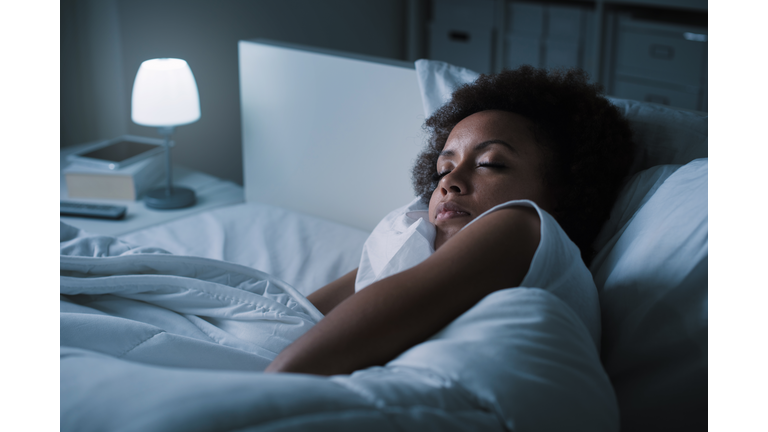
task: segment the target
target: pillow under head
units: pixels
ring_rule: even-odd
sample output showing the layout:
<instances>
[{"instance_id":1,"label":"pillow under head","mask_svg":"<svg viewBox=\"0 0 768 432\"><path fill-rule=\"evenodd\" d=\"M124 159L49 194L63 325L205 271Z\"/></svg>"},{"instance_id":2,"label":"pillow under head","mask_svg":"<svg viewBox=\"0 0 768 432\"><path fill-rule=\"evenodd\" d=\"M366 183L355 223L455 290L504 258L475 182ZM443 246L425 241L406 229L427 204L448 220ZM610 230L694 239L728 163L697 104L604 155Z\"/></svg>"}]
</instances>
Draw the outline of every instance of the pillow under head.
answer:
<instances>
[{"instance_id":1,"label":"pillow under head","mask_svg":"<svg viewBox=\"0 0 768 432\"><path fill-rule=\"evenodd\" d=\"M630 175L657 165L668 164L685 164L695 159L708 157L708 116L704 113L680 110L657 104L607 97L612 102L628 120L633 133L633 137L637 145L633 164L630 170Z\"/></svg>"}]
</instances>

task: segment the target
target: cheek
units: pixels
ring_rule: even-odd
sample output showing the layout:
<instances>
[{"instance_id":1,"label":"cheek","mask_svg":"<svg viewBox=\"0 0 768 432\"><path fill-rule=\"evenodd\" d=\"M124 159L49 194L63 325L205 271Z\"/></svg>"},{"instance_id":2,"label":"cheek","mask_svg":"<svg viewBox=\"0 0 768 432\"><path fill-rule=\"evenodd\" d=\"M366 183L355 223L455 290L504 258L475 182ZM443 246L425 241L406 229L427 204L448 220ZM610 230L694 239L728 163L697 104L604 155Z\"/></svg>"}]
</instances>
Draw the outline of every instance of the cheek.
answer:
<instances>
[{"instance_id":1,"label":"cheek","mask_svg":"<svg viewBox=\"0 0 768 432\"><path fill-rule=\"evenodd\" d=\"M501 179L497 182L487 184L479 194L478 203L483 207L483 211L487 210L495 206L512 200L531 199L535 201L539 194L539 189L538 185L533 184L525 179L515 179L511 180L505 179Z\"/></svg>"},{"instance_id":2,"label":"cheek","mask_svg":"<svg viewBox=\"0 0 768 432\"><path fill-rule=\"evenodd\" d=\"M435 211L436 207L439 202L439 197L437 193L438 188L436 188L433 192L430 199L429 206L429 220L434 222L435 218Z\"/></svg>"}]
</instances>

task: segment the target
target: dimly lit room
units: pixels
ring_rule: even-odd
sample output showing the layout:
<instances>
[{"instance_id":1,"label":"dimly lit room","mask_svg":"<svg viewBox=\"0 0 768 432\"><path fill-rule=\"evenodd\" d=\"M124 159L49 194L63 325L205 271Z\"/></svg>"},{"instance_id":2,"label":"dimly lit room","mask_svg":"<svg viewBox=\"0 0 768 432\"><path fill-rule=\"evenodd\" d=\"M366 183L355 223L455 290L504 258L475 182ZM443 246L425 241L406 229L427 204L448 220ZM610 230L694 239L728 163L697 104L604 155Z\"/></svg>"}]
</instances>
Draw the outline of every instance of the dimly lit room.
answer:
<instances>
[{"instance_id":1,"label":"dimly lit room","mask_svg":"<svg viewBox=\"0 0 768 432\"><path fill-rule=\"evenodd\" d=\"M627 431L706 431L709 426L709 5L703 0L64 0L60 1L60 328L59 410L61 431Z\"/></svg>"}]
</instances>

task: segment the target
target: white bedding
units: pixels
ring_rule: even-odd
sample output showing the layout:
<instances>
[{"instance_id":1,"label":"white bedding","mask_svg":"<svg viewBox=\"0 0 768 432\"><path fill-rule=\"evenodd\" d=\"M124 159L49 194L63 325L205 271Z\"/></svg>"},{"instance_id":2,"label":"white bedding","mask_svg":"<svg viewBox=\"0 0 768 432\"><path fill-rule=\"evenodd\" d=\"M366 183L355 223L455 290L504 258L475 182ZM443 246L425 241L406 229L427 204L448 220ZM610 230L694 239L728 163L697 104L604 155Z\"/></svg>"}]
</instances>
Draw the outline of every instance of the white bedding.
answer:
<instances>
[{"instance_id":1,"label":"white bedding","mask_svg":"<svg viewBox=\"0 0 768 432\"><path fill-rule=\"evenodd\" d=\"M291 287L262 273L246 267L203 258L176 256L155 249L151 250L114 242L108 237L87 235L62 226L62 244L60 292L67 297L62 297L60 341L63 346L82 348L124 359L160 365L180 367L246 370L263 370L280 351L322 318L322 314ZM106 255L98 256L104 249L109 251Z\"/></svg>"},{"instance_id":2,"label":"white bedding","mask_svg":"<svg viewBox=\"0 0 768 432\"><path fill-rule=\"evenodd\" d=\"M639 145L633 174L595 246L602 251L590 267L600 292L604 333L602 355L605 372L588 332L575 313L554 295L536 288L517 288L494 292L437 334L385 365L331 378L294 374L271 375L260 372L277 351L314 324L319 317L304 296L358 266L366 232L270 206L247 204L222 208L123 236L130 245L109 237L89 237L68 228L62 228L61 429L77 431L130 430L150 431L183 430L362 430L467 431L484 430L705 430L707 418L707 159L707 137L707 117L634 101L612 100L629 119ZM473 72L433 63L416 64L426 110L439 104L443 90L472 78Z\"/></svg>"},{"instance_id":3,"label":"white bedding","mask_svg":"<svg viewBox=\"0 0 768 432\"><path fill-rule=\"evenodd\" d=\"M62 224L61 239L61 430L127 430L362 430L529 430L618 430L618 413L614 394L587 329L572 310L555 296L539 289L520 288L503 290L492 294L427 341L408 350L385 366L369 368L351 375L326 378L293 374L272 375L260 373L274 354L313 325L321 316L303 296L286 284L250 268L216 260L172 255L153 247L135 247L108 237L90 236Z\"/></svg>"},{"instance_id":4,"label":"white bedding","mask_svg":"<svg viewBox=\"0 0 768 432\"><path fill-rule=\"evenodd\" d=\"M246 203L219 208L121 236L121 240L137 245L158 247L177 255L188 255L232 262L263 271L292 285L304 296L358 267L363 244L370 233L361 230L316 217L264 204Z\"/></svg>"}]
</instances>

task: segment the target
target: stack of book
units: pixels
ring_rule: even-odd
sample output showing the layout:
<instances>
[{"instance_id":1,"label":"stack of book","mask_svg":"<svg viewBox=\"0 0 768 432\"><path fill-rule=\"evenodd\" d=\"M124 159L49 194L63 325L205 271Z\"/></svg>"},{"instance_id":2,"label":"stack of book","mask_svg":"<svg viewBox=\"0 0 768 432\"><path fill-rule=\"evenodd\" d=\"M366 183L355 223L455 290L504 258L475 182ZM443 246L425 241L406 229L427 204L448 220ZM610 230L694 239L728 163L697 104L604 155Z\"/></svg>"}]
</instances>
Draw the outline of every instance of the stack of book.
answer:
<instances>
[{"instance_id":1,"label":"stack of book","mask_svg":"<svg viewBox=\"0 0 768 432\"><path fill-rule=\"evenodd\" d=\"M160 181L165 178L164 154L160 153L156 155L142 159L138 161L115 169L103 168L89 164L72 162L63 169L68 194L69 198L89 198L104 199L137 200L148 190L159 185Z\"/></svg>"}]
</instances>

